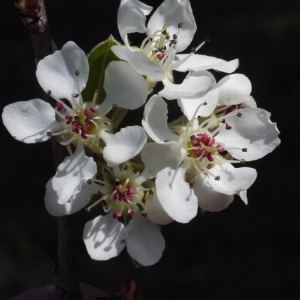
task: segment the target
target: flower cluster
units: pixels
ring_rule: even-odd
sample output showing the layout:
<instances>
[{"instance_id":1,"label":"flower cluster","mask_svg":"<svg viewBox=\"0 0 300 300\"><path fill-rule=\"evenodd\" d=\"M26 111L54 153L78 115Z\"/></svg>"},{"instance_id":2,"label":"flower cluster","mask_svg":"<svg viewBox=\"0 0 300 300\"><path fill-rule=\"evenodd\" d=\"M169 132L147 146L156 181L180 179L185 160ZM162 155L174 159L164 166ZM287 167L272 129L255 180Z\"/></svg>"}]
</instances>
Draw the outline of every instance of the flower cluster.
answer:
<instances>
[{"instance_id":1,"label":"flower cluster","mask_svg":"<svg viewBox=\"0 0 300 300\"><path fill-rule=\"evenodd\" d=\"M236 194L247 204L247 190L255 181L257 174L255 169L243 166L247 162L261 158L275 149L280 143L276 124L270 121L270 113L258 107L251 95L251 82L244 74L227 75L217 82L210 69L230 74L238 68L238 60L225 61L221 59L197 54L204 42L186 54L178 54L189 46L197 29L189 1L165 0L152 15L146 26L146 17L152 11L151 7L137 0L122 0L118 12L118 27L124 45L113 45L110 50L117 58L109 63L105 70L103 86L97 87L105 90L105 100L99 104L97 88L92 99L83 99L82 93L88 80L90 66L85 54L75 43L69 42L53 54L46 57L38 63L36 75L43 90L56 101L54 107L40 99L17 102L6 106L2 115L3 123L14 138L22 142L33 143L45 141L56 135L62 145L69 145L75 151L60 164L55 175L46 184L45 206L51 215L58 216L75 213L85 207L87 211L98 208L102 214L85 224L83 238L88 252L93 259L106 260L118 255L126 245L129 255L138 263L145 266L155 264L161 257L166 244L159 228L173 221L187 223L197 215L198 207L205 211L217 212L228 207ZM145 104L142 126L130 126L117 130L113 117L118 108L133 110ZM168 124L168 108L165 100L176 100L183 114L177 121ZM140 47L132 46L127 36L135 32L147 34ZM174 83L173 71L188 72L182 83ZM160 80L164 88L153 95L153 89ZM93 158L86 155L86 149L95 154Z\"/></svg>"}]
</instances>

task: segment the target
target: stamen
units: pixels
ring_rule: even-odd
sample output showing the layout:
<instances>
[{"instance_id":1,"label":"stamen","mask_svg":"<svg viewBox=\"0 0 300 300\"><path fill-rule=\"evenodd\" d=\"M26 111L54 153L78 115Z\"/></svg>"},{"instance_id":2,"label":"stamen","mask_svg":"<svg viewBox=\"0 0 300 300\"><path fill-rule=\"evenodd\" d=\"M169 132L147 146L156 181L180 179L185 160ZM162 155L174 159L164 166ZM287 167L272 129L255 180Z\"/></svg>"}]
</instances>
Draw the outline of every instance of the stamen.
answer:
<instances>
[{"instance_id":1,"label":"stamen","mask_svg":"<svg viewBox=\"0 0 300 300\"><path fill-rule=\"evenodd\" d=\"M54 133L48 132L47 133L48 136L56 136L66 133L70 132L69 131L68 129L65 129Z\"/></svg>"},{"instance_id":2,"label":"stamen","mask_svg":"<svg viewBox=\"0 0 300 300\"><path fill-rule=\"evenodd\" d=\"M60 144L66 146L64 145L69 145L71 143L78 138L77 137L75 134L72 138L65 142L60 142Z\"/></svg>"},{"instance_id":3,"label":"stamen","mask_svg":"<svg viewBox=\"0 0 300 300\"><path fill-rule=\"evenodd\" d=\"M98 89L96 89L92 100L92 107L94 107L95 106L98 93Z\"/></svg>"}]
</instances>

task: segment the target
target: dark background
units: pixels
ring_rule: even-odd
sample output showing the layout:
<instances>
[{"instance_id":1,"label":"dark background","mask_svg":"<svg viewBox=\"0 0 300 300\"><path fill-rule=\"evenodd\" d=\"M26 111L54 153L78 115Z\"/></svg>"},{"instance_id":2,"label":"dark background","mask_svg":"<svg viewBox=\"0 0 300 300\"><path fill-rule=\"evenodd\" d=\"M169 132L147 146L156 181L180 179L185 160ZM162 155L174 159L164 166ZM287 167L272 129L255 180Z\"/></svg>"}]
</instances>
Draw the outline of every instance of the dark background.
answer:
<instances>
[{"instance_id":1,"label":"dark background","mask_svg":"<svg viewBox=\"0 0 300 300\"><path fill-rule=\"evenodd\" d=\"M203 47L200 53L218 57L228 60L240 58L240 68L236 71L249 77L253 86L252 94L259 106L271 112L273 121L278 123L282 143L275 151L264 158L247 165L258 169L258 178L248 192L249 205L245 206L240 199L236 199L229 208L219 213L200 214L188 224L172 224L161 228L167 244L162 259L154 266L135 269L125 249L119 257L104 262L92 261L80 240L80 280L92 284L109 293L117 292L122 279L130 277L136 280L142 291L143 300L179 299L300 299L299 277L300 273L300 210L298 190L299 184L299 101L300 1L262 0L258 1L214 0L191 1L198 29L192 46L197 46L206 35L212 42ZM49 264L56 255L57 240L56 219L47 213L43 199L46 181L55 173L50 142L30 145L23 144L13 139L1 125L1 146L0 169L1 173L0 230L0 299L5 299L32 288L53 282ZM40 97L40 90L35 77L35 67L33 50L27 33L14 9L13 1L1 1L0 34L0 101L1 109L9 103ZM68 40L73 40L87 53L98 43L107 38L110 33L120 40L117 28L116 17L119 0L45 0L52 38L60 49ZM80 238L84 223L93 216L80 212L78 234ZM140 119L130 116L127 124L138 123ZM155 7L161 3L153 0L146 3Z\"/></svg>"}]
</instances>

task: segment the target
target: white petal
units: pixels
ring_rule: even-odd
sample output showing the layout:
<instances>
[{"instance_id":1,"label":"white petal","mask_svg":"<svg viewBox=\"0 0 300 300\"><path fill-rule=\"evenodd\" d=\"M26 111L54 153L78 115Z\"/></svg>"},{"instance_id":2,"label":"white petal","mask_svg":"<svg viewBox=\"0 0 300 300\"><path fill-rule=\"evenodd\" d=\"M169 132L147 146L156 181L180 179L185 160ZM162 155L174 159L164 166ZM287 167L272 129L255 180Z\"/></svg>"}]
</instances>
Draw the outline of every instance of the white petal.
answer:
<instances>
[{"instance_id":1,"label":"white petal","mask_svg":"<svg viewBox=\"0 0 300 300\"><path fill-rule=\"evenodd\" d=\"M219 91L219 105L231 105L240 104L245 101L247 101L250 95L252 88L250 80L246 76L242 74L231 74L233 75L228 75L221 79L217 84Z\"/></svg>"},{"instance_id":2,"label":"white petal","mask_svg":"<svg viewBox=\"0 0 300 300\"><path fill-rule=\"evenodd\" d=\"M252 96L249 96L247 100L243 102L243 107L248 108L257 108L257 106L256 102Z\"/></svg>"},{"instance_id":3,"label":"white petal","mask_svg":"<svg viewBox=\"0 0 300 300\"><path fill-rule=\"evenodd\" d=\"M10 104L5 107L3 111L2 118L3 122L7 129L14 138L22 142L27 143L34 143L46 141L50 138L47 134L47 132L55 132L64 128L63 124L55 120L55 111L50 104L40 99L32 99L34 100L22 101Z\"/></svg>"},{"instance_id":4,"label":"white petal","mask_svg":"<svg viewBox=\"0 0 300 300\"><path fill-rule=\"evenodd\" d=\"M75 72L78 70L80 74L78 78L79 82L80 91L83 90L86 85L89 73L89 65L85 53L73 42L67 42L60 51L56 51L52 54L47 56L38 63L37 68L36 75L39 83L44 90L45 91L51 90L53 95L59 98L65 98L72 102L72 94L79 92L76 86L76 77Z\"/></svg>"},{"instance_id":5,"label":"white petal","mask_svg":"<svg viewBox=\"0 0 300 300\"><path fill-rule=\"evenodd\" d=\"M66 157L62 163L60 164L54 177L53 178L52 183L53 189L57 192L58 200L57 198L58 203L63 204L67 202L72 196L80 192L82 185L88 181L86 180L93 178L97 171L97 166L95 161L91 158L85 155L83 145L79 143L77 143L76 151L70 156Z\"/></svg>"},{"instance_id":6,"label":"white petal","mask_svg":"<svg viewBox=\"0 0 300 300\"><path fill-rule=\"evenodd\" d=\"M147 136L144 129L139 126L130 126L121 129L121 131L115 134L111 134L103 131L101 134L101 138L105 141L106 145L103 151L103 155L109 167L123 163L132 158L139 153L142 149L147 140Z\"/></svg>"},{"instance_id":7,"label":"white petal","mask_svg":"<svg viewBox=\"0 0 300 300\"><path fill-rule=\"evenodd\" d=\"M120 254L120 252L124 249L125 245L126 232L123 224L113 217L111 213L104 216L99 216L85 224L83 235L83 239L86 246L88 252L92 259L97 260L107 260Z\"/></svg>"},{"instance_id":8,"label":"white petal","mask_svg":"<svg viewBox=\"0 0 300 300\"><path fill-rule=\"evenodd\" d=\"M181 110L186 117L190 120L192 119L196 110L197 110L197 112L196 116L206 117L212 114L212 113L216 107L218 100L218 90L215 85L206 93L202 94L197 94L193 97L186 99L188 98L182 98L178 99L178 104L181 108ZM203 104L202 106L199 105Z\"/></svg>"},{"instance_id":9,"label":"white petal","mask_svg":"<svg viewBox=\"0 0 300 300\"><path fill-rule=\"evenodd\" d=\"M72 196L66 203L62 204L57 202L58 197L57 192L53 190L52 183L52 178L46 183L45 205L47 210L51 215L56 216L60 216L72 214L77 212L86 206L89 202L92 195L97 193L99 185L92 183L90 186L86 183L83 184L81 189L79 193Z\"/></svg>"},{"instance_id":10,"label":"white petal","mask_svg":"<svg viewBox=\"0 0 300 300\"><path fill-rule=\"evenodd\" d=\"M105 71L104 88L106 92L106 97L103 103L101 104L100 109L104 111L113 105L129 109L135 109L141 106L145 103L148 93L148 87L146 82L143 77L134 70L127 62L121 61L112 61L108 66Z\"/></svg>"},{"instance_id":11,"label":"white petal","mask_svg":"<svg viewBox=\"0 0 300 300\"><path fill-rule=\"evenodd\" d=\"M189 185L185 180L185 176L186 170L183 166L176 170L176 171L170 168L166 168L159 172L156 179L156 184L157 196L162 206L169 216L178 222L184 223L188 222L196 216L197 212L198 202L193 190L192 190Z\"/></svg>"},{"instance_id":12,"label":"white petal","mask_svg":"<svg viewBox=\"0 0 300 300\"><path fill-rule=\"evenodd\" d=\"M146 32L145 22L146 16L152 11L152 7L145 4L137 0L122 0L119 7L117 17L117 21L119 32L125 44L127 43L126 34L137 32L142 33Z\"/></svg>"},{"instance_id":13,"label":"white petal","mask_svg":"<svg viewBox=\"0 0 300 300\"><path fill-rule=\"evenodd\" d=\"M208 184L207 180L208 176L207 175L202 173L198 173L195 179L194 186L193 184L193 189L198 199L198 204L200 208L206 211L215 212L221 211L222 210L228 207L232 201L233 201L234 197L233 195L226 195L213 190Z\"/></svg>"},{"instance_id":14,"label":"white petal","mask_svg":"<svg viewBox=\"0 0 300 300\"><path fill-rule=\"evenodd\" d=\"M227 163L222 165L214 165L216 166L209 171L215 176L206 176L206 182L209 187L218 192L228 195L232 195L237 194L241 191L247 190L253 183L257 177L257 173L255 169L246 167L234 168L231 164ZM215 179L218 175L220 179L218 180Z\"/></svg>"},{"instance_id":15,"label":"white petal","mask_svg":"<svg viewBox=\"0 0 300 300\"><path fill-rule=\"evenodd\" d=\"M133 52L127 49L122 46L113 46L111 49L114 53L117 56L121 59L126 61L130 64L132 68L138 72L139 74L149 76L155 81L159 81L163 80L165 76L165 72L162 67L161 67L156 63L152 61L151 61L142 53L138 51Z\"/></svg>"},{"instance_id":16,"label":"white petal","mask_svg":"<svg viewBox=\"0 0 300 300\"><path fill-rule=\"evenodd\" d=\"M167 115L168 111L167 109L167 105L163 99L157 95L153 95L149 100L145 106L144 115L142 122L142 124L147 133L154 141L158 143L162 143L167 140L172 141L179 141L179 136L175 134L171 131L167 125Z\"/></svg>"},{"instance_id":17,"label":"white petal","mask_svg":"<svg viewBox=\"0 0 300 300\"><path fill-rule=\"evenodd\" d=\"M186 152L179 143L171 141L172 142L167 142L163 144L151 143L147 143L144 147L141 153L141 159L145 164L145 168L139 177L144 179L142 182L152 178L156 177L157 173L166 167L170 167L176 170L184 158Z\"/></svg>"},{"instance_id":18,"label":"white petal","mask_svg":"<svg viewBox=\"0 0 300 300\"><path fill-rule=\"evenodd\" d=\"M255 160L260 158L271 152L280 144L280 140L278 137L279 132L277 128L276 123L272 123L270 119L270 113L262 109L256 108L245 108L230 113L224 117L225 121L232 128L227 131L225 125L220 127L220 131L216 139L219 142L223 143L226 150L236 159L245 159L246 161ZM247 153L242 151L243 147L247 149ZM241 117L236 116L241 113Z\"/></svg>"},{"instance_id":19,"label":"white petal","mask_svg":"<svg viewBox=\"0 0 300 300\"><path fill-rule=\"evenodd\" d=\"M196 94L206 92L215 82L215 80L211 73L204 71L194 75L187 76L181 84L175 84L171 83L168 79L163 80L164 89L158 93L160 96L170 100L181 98L187 98L192 97Z\"/></svg>"},{"instance_id":20,"label":"white petal","mask_svg":"<svg viewBox=\"0 0 300 300\"><path fill-rule=\"evenodd\" d=\"M147 36L153 35L155 31L162 29L165 22L167 23L167 30L170 36L171 37L178 32L178 24L182 22L182 27L179 33L176 48L176 52L180 52L186 49L191 42L195 33L197 28L191 7L190 1L184 0L179 1L169 0L165 0L158 8L154 13L150 19L147 26Z\"/></svg>"},{"instance_id":21,"label":"white petal","mask_svg":"<svg viewBox=\"0 0 300 300\"><path fill-rule=\"evenodd\" d=\"M156 192L155 192L153 196L151 198L147 199L146 206L146 210L148 219L153 222L157 224L164 225L171 223L174 220L166 213L161 204L158 200Z\"/></svg>"},{"instance_id":22,"label":"white petal","mask_svg":"<svg viewBox=\"0 0 300 300\"><path fill-rule=\"evenodd\" d=\"M182 60L189 54L178 54L175 58L173 64L175 63L178 66L174 69L177 71L184 72L192 70L197 71L212 69L227 73L231 73L235 71L238 67L239 63L238 59L235 59L227 62L227 61L218 58L202 55L195 54L193 55L186 61L182 64L178 62Z\"/></svg>"},{"instance_id":23,"label":"white petal","mask_svg":"<svg viewBox=\"0 0 300 300\"><path fill-rule=\"evenodd\" d=\"M127 240L126 242L127 250L130 256L139 263L144 266L149 266L154 264L159 261L165 248L165 242L158 225L152 222L145 217L141 215L141 213L137 211L134 215L132 219L126 228L127 234Z\"/></svg>"}]
</instances>

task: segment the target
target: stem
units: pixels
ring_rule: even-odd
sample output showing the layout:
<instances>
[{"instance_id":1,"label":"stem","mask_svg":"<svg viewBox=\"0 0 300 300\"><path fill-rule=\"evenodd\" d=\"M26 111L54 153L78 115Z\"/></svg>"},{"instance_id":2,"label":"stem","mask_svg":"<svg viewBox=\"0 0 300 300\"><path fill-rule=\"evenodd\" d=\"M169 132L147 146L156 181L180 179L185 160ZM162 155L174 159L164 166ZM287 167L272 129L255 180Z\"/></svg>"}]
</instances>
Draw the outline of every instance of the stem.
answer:
<instances>
[{"instance_id":1,"label":"stem","mask_svg":"<svg viewBox=\"0 0 300 300\"><path fill-rule=\"evenodd\" d=\"M81 300L82 298L78 273L77 243L76 228L77 219L75 215L65 215L67 216L58 217L58 272L55 273L54 282L61 300ZM53 53L50 36L49 35L47 25L47 19L45 7L43 0L15 0L15 5L24 25L28 31L34 50L37 63L46 56ZM56 137L51 137L56 170L63 159L72 153L70 147L66 147L61 145ZM45 93L43 93L44 100L53 106L55 101Z\"/></svg>"}]
</instances>

